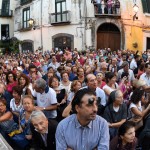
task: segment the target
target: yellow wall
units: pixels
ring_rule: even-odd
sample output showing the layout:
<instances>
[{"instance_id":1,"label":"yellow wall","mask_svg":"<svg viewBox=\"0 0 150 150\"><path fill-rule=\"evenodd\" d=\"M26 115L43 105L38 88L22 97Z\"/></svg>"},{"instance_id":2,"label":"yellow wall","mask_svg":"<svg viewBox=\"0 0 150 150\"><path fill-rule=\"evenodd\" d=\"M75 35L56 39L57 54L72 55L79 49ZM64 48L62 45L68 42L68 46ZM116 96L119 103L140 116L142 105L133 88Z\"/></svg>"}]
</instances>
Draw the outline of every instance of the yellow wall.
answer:
<instances>
[{"instance_id":1,"label":"yellow wall","mask_svg":"<svg viewBox=\"0 0 150 150\"><path fill-rule=\"evenodd\" d=\"M130 33L124 33L128 35L125 40L126 40L126 48L130 50L134 50L134 51L138 50L142 52L143 46L143 33L142 28L134 26L131 26L127 28L131 28L130 29L126 31ZM136 48L133 47L133 43L135 43L135 41L138 45L138 47Z\"/></svg>"}]
</instances>

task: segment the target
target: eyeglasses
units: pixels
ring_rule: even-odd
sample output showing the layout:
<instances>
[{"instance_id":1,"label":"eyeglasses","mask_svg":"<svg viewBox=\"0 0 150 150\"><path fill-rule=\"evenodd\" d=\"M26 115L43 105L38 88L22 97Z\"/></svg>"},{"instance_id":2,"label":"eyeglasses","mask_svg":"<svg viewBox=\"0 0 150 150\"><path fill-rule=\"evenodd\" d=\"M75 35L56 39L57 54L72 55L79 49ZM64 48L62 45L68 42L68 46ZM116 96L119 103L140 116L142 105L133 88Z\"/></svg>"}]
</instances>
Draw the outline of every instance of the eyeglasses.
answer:
<instances>
[{"instance_id":1,"label":"eyeglasses","mask_svg":"<svg viewBox=\"0 0 150 150\"><path fill-rule=\"evenodd\" d=\"M36 73L36 71L30 71L30 73Z\"/></svg>"},{"instance_id":2,"label":"eyeglasses","mask_svg":"<svg viewBox=\"0 0 150 150\"><path fill-rule=\"evenodd\" d=\"M14 77L12 76L8 76L8 78Z\"/></svg>"}]
</instances>

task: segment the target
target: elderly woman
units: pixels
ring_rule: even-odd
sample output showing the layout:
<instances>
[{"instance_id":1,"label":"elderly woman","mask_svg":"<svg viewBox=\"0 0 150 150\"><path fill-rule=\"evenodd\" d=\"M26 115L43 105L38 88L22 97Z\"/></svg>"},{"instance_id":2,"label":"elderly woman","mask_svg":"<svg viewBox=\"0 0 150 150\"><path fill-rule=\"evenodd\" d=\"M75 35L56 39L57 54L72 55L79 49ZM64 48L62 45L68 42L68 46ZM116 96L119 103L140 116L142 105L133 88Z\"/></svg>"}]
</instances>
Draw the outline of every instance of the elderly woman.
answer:
<instances>
[{"instance_id":1,"label":"elderly woman","mask_svg":"<svg viewBox=\"0 0 150 150\"><path fill-rule=\"evenodd\" d=\"M20 74L20 76L18 78L18 85L19 85L23 88L23 92L22 95L32 95L31 91L32 89L32 83L31 85L29 77L24 74Z\"/></svg>"},{"instance_id":2,"label":"elderly woman","mask_svg":"<svg viewBox=\"0 0 150 150\"><path fill-rule=\"evenodd\" d=\"M111 140L110 145L110 150L135 150L137 145L137 138L135 136L135 127L133 122L128 121L124 123L120 126L120 127L118 131L118 135Z\"/></svg>"},{"instance_id":3,"label":"elderly woman","mask_svg":"<svg viewBox=\"0 0 150 150\"><path fill-rule=\"evenodd\" d=\"M32 136L30 129L30 116L32 112L32 110L33 112L35 108L34 107L34 101L31 95L27 95L23 97L22 100L23 108L24 110L20 113L19 120L20 129L24 132L25 136L28 140L31 140Z\"/></svg>"},{"instance_id":4,"label":"elderly woman","mask_svg":"<svg viewBox=\"0 0 150 150\"><path fill-rule=\"evenodd\" d=\"M127 108L125 104L123 104L123 95L121 91L120 90L116 90L112 92L111 93L109 97L109 103L107 107L105 109L103 118L104 117L106 119L109 125L110 137L111 139L115 136L117 135L118 129L126 120L127 116Z\"/></svg>"},{"instance_id":5,"label":"elderly woman","mask_svg":"<svg viewBox=\"0 0 150 150\"><path fill-rule=\"evenodd\" d=\"M103 87L107 84L103 81L104 75L102 72L97 72L96 76L97 82L97 84L99 88L103 89Z\"/></svg>"},{"instance_id":6,"label":"elderly woman","mask_svg":"<svg viewBox=\"0 0 150 150\"><path fill-rule=\"evenodd\" d=\"M65 71L61 73L61 77L62 79L60 83L60 88L63 89L64 88L65 89L67 94L70 92L71 84L72 83L69 79L69 74Z\"/></svg>"},{"instance_id":7,"label":"elderly woman","mask_svg":"<svg viewBox=\"0 0 150 150\"><path fill-rule=\"evenodd\" d=\"M85 81L84 83L85 77L85 73L84 68L80 67L78 68L77 69L77 76L73 79L75 80L79 80L82 84L82 86L85 86Z\"/></svg>"}]
</instances>

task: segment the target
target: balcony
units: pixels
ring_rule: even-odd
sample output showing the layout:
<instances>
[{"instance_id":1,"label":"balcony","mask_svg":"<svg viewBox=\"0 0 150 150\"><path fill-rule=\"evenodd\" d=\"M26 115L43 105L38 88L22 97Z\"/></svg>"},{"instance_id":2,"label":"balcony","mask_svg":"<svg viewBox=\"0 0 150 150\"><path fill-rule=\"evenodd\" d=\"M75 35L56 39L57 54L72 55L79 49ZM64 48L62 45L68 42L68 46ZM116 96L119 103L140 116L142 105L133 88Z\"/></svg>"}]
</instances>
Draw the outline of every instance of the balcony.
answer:
<instances>
[{"instance_id":1,"label":"balcony","mask_svg":"<svg viewBox=\"0 0 150 150\"><path fill-rule=\"evenodd\" d=\"M20 0L20 5L24 5L32 2L32 0Z\"/></svg>"},{"instance_id":2,"label":"balcony","mask_svg":"<svg viewBox=\"0 0 150 150\"><path fill-rule=\"evenodd\" d=\"M50 19L51 25L61 25L59 24L63 25L62 24L64 25L72 23L71 22L71 12L69 11L65 11L61 13L51 13L50 15Z\"/></svg>"},{"instance_id":3,"label":"balcony","mask_svg":"<svg viewBox=\"0 0 150 150\"><path fill-rule=\"evenodd\" d=\"M12 17L13 15L13 10L6 10L0 9L0 17Z\"/></svg>"},{"instance_id":4,"label":"balcony","mask_svg":"<svg viewBox=\"0 0 150 150\"><path fill-rule=\"evenodd\" d=\"M109 8L108 9L107 4L102 5L100 4L94 4L95 17L102 18L111 18L115 19L113 18L120 19L121 17L121 15L120 8L119 8L115 6L113 6Z\"/></svg>"}]
</instances>

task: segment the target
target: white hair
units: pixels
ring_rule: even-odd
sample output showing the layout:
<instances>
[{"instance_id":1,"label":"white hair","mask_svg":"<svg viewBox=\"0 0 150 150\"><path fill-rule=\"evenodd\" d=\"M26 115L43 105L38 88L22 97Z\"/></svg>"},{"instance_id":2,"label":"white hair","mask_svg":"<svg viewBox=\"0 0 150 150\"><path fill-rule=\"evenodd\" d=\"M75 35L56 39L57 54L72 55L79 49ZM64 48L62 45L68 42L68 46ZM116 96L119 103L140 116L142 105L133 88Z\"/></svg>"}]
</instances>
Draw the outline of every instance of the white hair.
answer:
<instances>
[{"instance_id":1,"label":"white hair","mask_svg":"<svg viewBox=\"0 0 150 150\"><path fill-rule=\"evenodd\" d=\"M42 111L38 110L34 110L36 111L33 111L30 117L31 121L35 118L44 117L46 119L47 119L45 115Z\"/></svg>"}]
</instances>

